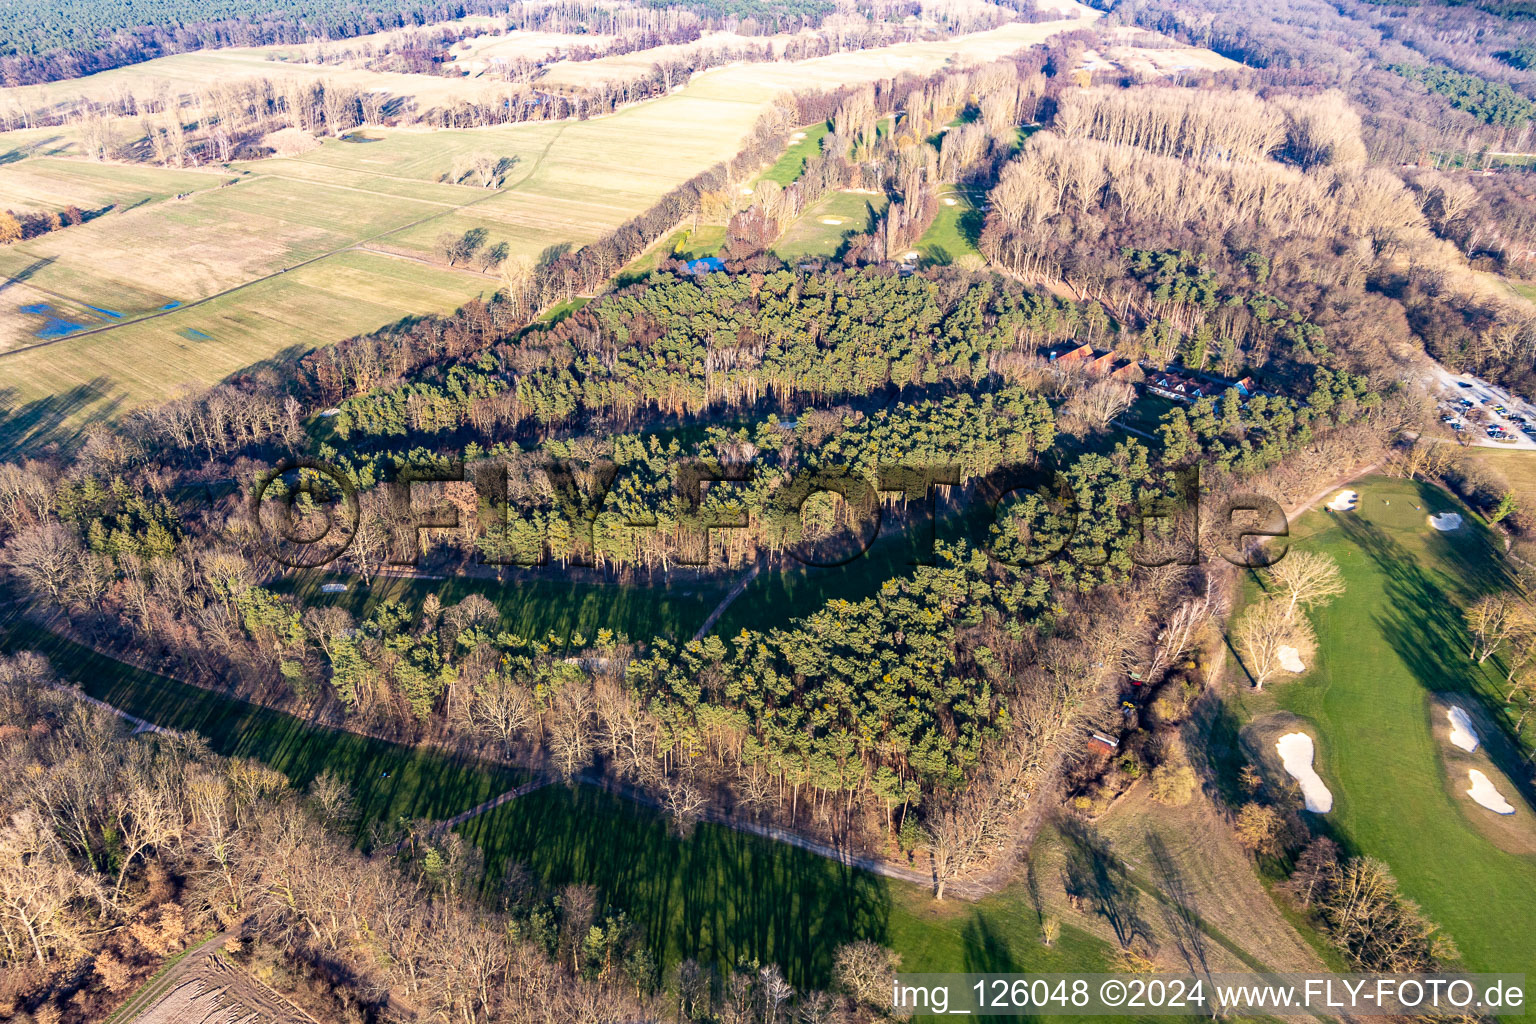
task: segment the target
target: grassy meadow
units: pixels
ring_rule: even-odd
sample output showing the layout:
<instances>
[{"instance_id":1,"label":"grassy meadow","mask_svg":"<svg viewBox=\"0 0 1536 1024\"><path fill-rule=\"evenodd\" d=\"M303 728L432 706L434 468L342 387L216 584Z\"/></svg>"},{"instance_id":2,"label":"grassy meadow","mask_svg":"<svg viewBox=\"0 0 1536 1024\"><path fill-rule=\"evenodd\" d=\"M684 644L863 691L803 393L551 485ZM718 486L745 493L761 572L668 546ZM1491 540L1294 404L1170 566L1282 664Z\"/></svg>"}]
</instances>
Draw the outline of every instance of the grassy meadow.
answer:
<instances>
[{"instance_id":1,"label":"grassy meadow","mask_svg":"<svg viewBox=\"0 0 1536 1024\"><path fill-rule=\"evenodd\" d=\"M1436 736L1435 694L1450 694L1472 702L1490 719L1512 728L1500 695L1504 669L1495 658L1480 666L1471 659L1460 609L1483 593L1508 585L1498 541L1465 509L1436 487L1374 476L1349 485L1360 492L1359 510L1345 513L1308 512L1291 525L1293 547L1327 553L1339 561L1348 591L1312 616L1320 644L1315 664L1300 678L1280 680L1257 694L1242 682L1230 705L1238 724L1258 733L1273 715L1297 716L1318 742L1317 770L1335 795L1331 813L1307 818L1351 853L1374 856L1388 863L1407 895L1452 936L1468 969L1490 971L1536 971L1536 933L1527 926L1536 910L1536 858L1500 849L1478 818L1493 815L1464 796L1466 780L1447 778L1444 742ZM1527 822L1533 813L1529 734L1519 754L1507 735L1484 736L1484 745L1506 777L1493 780ZM1460 531L1440 533L1428 526L1427 515L1458 510L1467 520ZM1251 752L1272 759L1273 748Z\"/></svg>"}]
</instances>

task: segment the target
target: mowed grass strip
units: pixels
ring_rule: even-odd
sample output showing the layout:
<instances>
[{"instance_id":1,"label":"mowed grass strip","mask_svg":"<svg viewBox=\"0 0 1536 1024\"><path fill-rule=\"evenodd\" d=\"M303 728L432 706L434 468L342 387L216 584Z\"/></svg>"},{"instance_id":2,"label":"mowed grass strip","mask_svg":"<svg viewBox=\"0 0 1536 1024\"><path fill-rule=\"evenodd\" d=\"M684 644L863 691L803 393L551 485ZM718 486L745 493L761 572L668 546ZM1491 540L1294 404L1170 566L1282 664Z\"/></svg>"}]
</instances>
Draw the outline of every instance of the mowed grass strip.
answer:
<instances>
[{"instance_id":1,"label":"mowed grass strip","mask_svg":"<svg viewBox=\"0 0 1536 1024\"><path fill-rule=\"evenodd\" d=\"M820 153L822 140L831 130L827 123L817 123L792 134L790 144L783 155L757 179L758 182L773 181L783 186L787 186L797 180L803 172L805 163L808 159ZM795 140L793 134L801 134L802 138Z\"/></svg>"},{"instance_id":2,"label":"mowed grass strip","mask_svg":"<svg viewBox=\"0 0 1536 1024\"><path fill-rule=\"evenodd\" d=\"M977 244L984 219L983 215L966 193L957 190L943 193L940 197L940 206L933 222L915 246L925 261L947 265L962 255L980 255Z\"/></svg>"},{"instance_id":3,"label":"mowed grass strip","mask_svg":"<svg viewBox=\"0 0 1536 1024\"><path fill-rule=\"evenodd\" d=\"M623 909L667 968L688 957L727 968L743 960L779 964L797 989L829 986L837 947L863 938L894 947L902 956L902 971L1061 972L1108 970L1109 945L1066 922L1056 946L1047 949L1039 940L1040 920L1022 883L974 903L953 899L937 904L925 888L875 875L794 847L711 824L701 824L686 838L678 836L659 812L595 788L553 786L528 795L463 824L458 831L483 850L493 890L504 871L519 863L547 887L575 883L596 885L603 901Z\"/></svg>"},{"instance_id":4,"label":"mowed grass strip","mask_svg":"<svg viewBox=\"0 0 1536 1024\"><path fill-rule=\"evenodd\" d=\"M1479 971L1536 971L1536 931L1528 926L1536 912L1536 859L1504 853L1470 824L1469 815L1488 813L1442 781L1442 755L1431 732L1431 694L1448 691L1480 702L1494 717L1508 722L1499 692L1504 672L1495 658L1480 666L1472 660L1461 608L1480 595L1508 584L1497 544L1477 519L1439 490L1396 479L1369 477L1349 485L1360 493L1359 510L1346 513L1309 512L1291 525L1293 547L1332 555L1343 571L1348 591L1313 616L1320 644L1315 666L1298 680L1277 682L1265 693L1242 692L1232 700L1245 721L1279 708L1302 717L1317 731L1318 771L1335 795L1332 813L1308 818L1352 853L1374 856L1389 864L1406 894L1455 939L1467 967ZM1529 764L1504 764L1521 792L1505 792L1521 814L1532 814ZM1427 515L1458 510L1467 520L1461 531L1440 534L1427 524Z\"/></svg>"},{"instance_id":5,"label":"mowed grass strip","mask_svg":"<svg viewBox=\"0 0 1536 1024\"><path fill-rule=\"evenodd\" d=\"M428 595L435 595L445 608L475 594L490 600L501 614L500 629L527 639L544 640L553 635L564 646L577 633L590 644L604 628L638 642L649 642L654 636L689 639L732 585L731 579L703 579L666 585L623 585L599 582L578 582L558 576L535 578L515 574L505 580L460 576L437 580L409 577L378 577L368 587L353 577L315 572L292 575L276 585L276 589L299 596L306 606L342 606L360 621L385 601L396 601L417 615ZM326 594L320 589L326 584L346 584L344 593Z\"/></svg>"}]
</instances>

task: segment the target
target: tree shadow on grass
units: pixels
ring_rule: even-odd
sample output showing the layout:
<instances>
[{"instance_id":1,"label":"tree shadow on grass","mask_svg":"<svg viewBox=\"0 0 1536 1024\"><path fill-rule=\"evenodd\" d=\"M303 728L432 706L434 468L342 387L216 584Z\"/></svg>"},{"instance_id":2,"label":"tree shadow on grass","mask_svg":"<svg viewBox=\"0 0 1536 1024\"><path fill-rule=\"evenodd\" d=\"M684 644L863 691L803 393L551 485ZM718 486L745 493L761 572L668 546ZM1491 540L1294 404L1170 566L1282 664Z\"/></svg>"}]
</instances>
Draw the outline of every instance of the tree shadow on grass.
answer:
<instances>
[{"instance_id":1,"label":"tree shadow on grass","mask_svg":"<svg viewBox=\"0 0 1536 1024\"><path fill-rule=\"evenodd\" d=\"M1206 938L1195 903L1194 897L1177 862L1161 836L1149 830L1145 836L1154 880L1165 898L1159 904L1163 917L1181 957L1192 972L1208 976L1210 968L1207 957Z\"/></svg>"},{"instance_id":2,"label":"tree shadow on grass","mask_svg":"<svg viewBox=\"0 0 1536 1024\"><path fill-rule=\"evenodd\" d=\"M1112 930L1121 947L1128 947L1136 937L1151 940L1151 932L1140 911L1141 893L1121 862L1114 855L1107 840L1089 824L1081 819L1065 817L1059 827L1065 853L1062 875L1063 887L1069 896L1081 902L1088 911L1103 917Z\"/></svg>"},{"instance_id":3,"label":"tree shadow on grass","mask_svg":"<svg viewBox=\"0 0 1536 1024\"><path fill-rule=\"evenodd\" d=\"M1528 800L1536 803L1536 787L1521 761L1518 738L1510 734L1509 725L1498 712L1496 695L1484 668L1470 658L1471 637L1459 604L1507 585L1510 579L1497 551L1482 532L1469 523L1467 536L1446 535L1430 538L1430 548L1451 570L1445 574L1433 572L1415 560L1402 544L1373 523L1352 517L1343 520L1343 532L1370 558L1384 579L1384 601L1372 620L1388 644L1427 693L1452 692L1483 702L1500 726L1501 736L1487 738L1486 749L1497 765ZM1499 675L1504 669L1497 655L1487 663Z\"/></svg>"},{"instance_id":4,"label":"tree shadow on grass","mask_svg":"<svg viewBox=\"0 0 1536 1024\"><path fill-rule=\"evenodd\" d=\"M596 885L604 902L623 910L643 929L649 945L667 966L689 957L728 968L743 958L781 965L789 982L801 990L828 986L836 947L857 939L886 943L892 900L886 880L805 851L713 824L700 825L686 838L674 834L663 814L590 786L552 786L524 797L464 825L461 832L485 852L489 886L496 886L508 866L521 863L546 886L557 887L574 882Z\"/></svg>"},{"instance_id":5,"label":"tree shadow on grass","mask_svg":"<svg viewBox=\"0 0 1536 1024\"><path fill-rule=\"evenodd\" d=\"M223 694L197 688L114 660L30 624L17 623L0 638L0 651L34 650L48 657L57 674L89 695L162 727L203 737L212 751L223 756L255 758L283 773L300 790L322 772L330 771L350 787L358 812L355 839L366 843L377 824L387 829L403 819L446 819L525 781L526 773L330 728Z\"/></svg>"},{"instance_id":6,"label":"tree shadow on grass","mask_svg":"<svg viewBox=\"0 0 1536 1024\"><path fill-rule=\"evenodd\" d=\"M86 428L96 423L108 421L122 411L123 396L112 394L112 382L103 376L94 380L45 397L26 402L18 401L14 389L0 390L0 459L10 460L52 445L68 448L77 443ZM0 371L6 365L0 358Z\"/></svg>"}]
</instances>

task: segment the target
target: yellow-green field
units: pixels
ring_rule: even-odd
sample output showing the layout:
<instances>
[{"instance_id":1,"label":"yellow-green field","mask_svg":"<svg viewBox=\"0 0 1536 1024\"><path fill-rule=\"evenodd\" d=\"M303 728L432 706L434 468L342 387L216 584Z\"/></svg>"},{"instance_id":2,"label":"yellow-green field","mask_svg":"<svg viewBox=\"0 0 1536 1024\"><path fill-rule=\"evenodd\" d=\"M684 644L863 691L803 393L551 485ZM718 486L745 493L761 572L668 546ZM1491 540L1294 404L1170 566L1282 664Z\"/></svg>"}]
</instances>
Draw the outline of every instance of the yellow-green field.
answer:
<instances>
[{"instance_id":1,"label":"yellow-green field","mask_svg":"<svg viewBox=\"0 0 1536 1024\"><path fill-rule=\"evenodd\" d=\"M143 403L168 398L188 379L212 382L273 357L298 354L325 343L379 327L401 317L451 309L494 288L494 283L477 275L430 267L386 254L352 250L187 308L180 308L108 329L77 335L55 344L0 356L0 454L69 438L89 423L110 418ZM89 327L112 326L105 317L93 320Z\"/></svg>"},{"instance_id":2,"label":"yellow-green field","mask_svg":"<svg viewBox=\"0 0 1536 1024\"><path fill-rule=\"evenodd\" d=\"M0 208L21 211L58 211L73 205L87 212L113 205L125 207L215 187L233 177L228 172L172 169L143 165L102 163L44 157L0 163Z\"/></svg>"}]
</instances>

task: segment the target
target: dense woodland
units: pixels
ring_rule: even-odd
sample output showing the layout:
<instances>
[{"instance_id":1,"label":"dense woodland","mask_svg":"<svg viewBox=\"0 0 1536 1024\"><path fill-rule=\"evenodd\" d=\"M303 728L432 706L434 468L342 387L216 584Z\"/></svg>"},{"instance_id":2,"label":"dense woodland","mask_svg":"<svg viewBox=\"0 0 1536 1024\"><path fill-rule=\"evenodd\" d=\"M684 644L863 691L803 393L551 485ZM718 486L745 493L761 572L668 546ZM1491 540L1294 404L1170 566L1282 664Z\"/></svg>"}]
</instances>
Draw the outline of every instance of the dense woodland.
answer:
<instances>
[{"instance_id":1,"label":"dense woodland","mask_svg":"<svg viewBox=\"0 0 1536 1024\"><path fill-rule=\"evenodd\" d=\"M1190 556L1192 536L1223 538L1220 497L1252 491L1285 503L1309 496L1343 469L1387 461L1398 472L1432 478L1446 469L1434 405L1414 386L1428 354L1536 394L1536 317L1476 271L1528 275L1533 223L1529 174L1466 170L1496 147L1528 144L1529 83L1519 76L1517 7L1423 5L1434 33L1401 22L1401 10L1349 2L1271 4L1263 18L1226 0L1149 0L1116 8L1113 18L1213 45L1250 69L1194 80L1088 86L1072 74L1091 32L976 69L783 98L734 159L683 185L609 238L535 262L511 261L493 299L321 348L97 428L76 449L0 464L0 558L38 622L192 683L284 708L331 725L440 746L570 781L602 778L646 793L683 829L710 813L835 839L840 848L907 856L931 870L935 889L1007 869L1065 792L1087 802L1113 799L1104 781L1127 764L1151 774L1154 800L1187 803L1197 784L1178 732L1205 682L1198 666L1216 624L1229 612L1237 575L1212 551ZM939 467L940 507L992 513L932 557L777 626L727 635L519 635L482 596L378 603L359 613L308 598L266 553L244 489L264 467L297 454L334 465L359 495L351 546L333 567L366 588L384 572L396 536L412 517L397 478L404 467L465 464L467 479L440 491L461 524L427 535L422 567L516 584L525 578L628 584L736 578L747 564L780 568L790 552L818 544L845 553L877 510L906 526ZM1239 842L1291 871L1284 890L1360 970L1421 970L1455 959L1454 950L1400 893L1385 866L1312 838L1291 792L1245 778L1226 809ZM654 1002L638 944L620 927L621 950L586 962L570 950L585 932L549 915L548 894L526 895L543 937L504 955L644 1019ZM6 663L18 711L46 727L0 737L19 765L69 761L68 744L102 747L34 663ZM835 258L784 265L772 243L820 198L841 188L881 193L889 203ZM978 258L916 269L900 260L934 222L940 188L963 184L982 195ZM93 862L93 823L34 824L29 841L59 874L52 921L71 924ZM515 1019L519 977L438 996L406 952L370 966L395 986L422 984L441 1019ZM204 780L245 770L186 755L198 784L163 798L176 809L208 791L267 843L262 816L296 814L278 779L251 796ZM699 223L723 224L722 272L699 274L672 259L641 275L621 273L653 243ZM1168 367L1250 380L1254 393L1234 389L1184 406L1148 403L1135 382ZM790 185L745 195L790 130L824 120L828 132ZM1131 372L1109 378L1053 364L1042 352L1062 343L1106 350ZM235 870L210 871L154 850L169 877L201 880L217 893ZM153 883L149 861L117 861L118 900ZM299 909L259 914L261 938L301 931ZM1116 768L1083 743L1090 729L1127 741ZM1134 677L1155 710L1144 725L1118 707ZM1010 471L1032 471L1075 495L1008 488ZM113 759L163 756L153 738L115 745ZM1210 501L1192 509L1179 482L1198 468ZM182 914L215 912L192 880ZM736 483L689 490L698 467ZM838 480L833 496L797 490L797 480ZM576 311L539 314L576 296L597 296ZM94 793L122 785L110 758ZM304 474L283 478L273 497L303 490ZM182 815L191 830L210 818L195 802ZM338 851L335 864L385 872ZM241 493L212 498L212 487L234 480ZM1404 76L1389 66L1457 70Z\"/></svg>"},{"instance_id":2,"label":"dense woodland","mask_svg":"<svg viewBox=\"0 0 1536 1024\"><path fill-rule=\"evenodd\" d=\"M794 988L773 964L722 966L687 960L664 977L637 927L586 886L551 892L515 873L499 883L495 909L465 897L486 884L484 866L459 837L427 836L366 858L352 847L358 809L347 786L325 773L297 791L284 776L256 762L216 757L196 738L147 734L129 738L129 725L63 691L42 658L0 658L0 779L6 795L0 805L0 1014L17 1023L102 1021L167 958L222 933L219 954L256 973L319 1020L372 1022L411 1012L424 1019L493 1022L634 1021L708 1019L743 1024L789 1019L819 1023L867 1018L858 1003L872 998L894 964L888 951L864 941L838 951L832 972L837 994Z\"/></svg>"}]
</instances>

